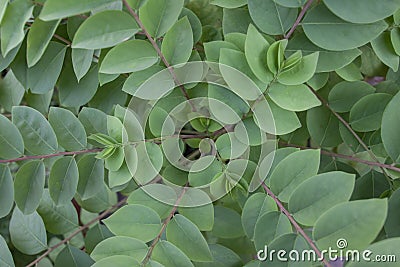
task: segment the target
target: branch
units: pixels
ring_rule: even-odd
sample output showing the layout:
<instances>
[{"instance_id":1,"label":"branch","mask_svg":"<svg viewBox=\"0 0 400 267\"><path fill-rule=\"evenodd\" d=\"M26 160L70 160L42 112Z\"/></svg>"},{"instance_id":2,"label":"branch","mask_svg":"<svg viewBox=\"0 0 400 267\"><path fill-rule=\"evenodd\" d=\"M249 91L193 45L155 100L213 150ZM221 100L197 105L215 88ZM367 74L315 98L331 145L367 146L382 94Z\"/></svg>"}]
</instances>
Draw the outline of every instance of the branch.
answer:
<instances>
[{"instance_id":1,"label":"branch","mask_svg":"<svg viewBox=\"0 0 400 267\"><path fill-rule=\"evenodd\" d=\"M14 159L4 160L0 160L0 163L9 163L23 161L25 160L42 159L50 158L60 156L70 156L89 153L94 153L102 151L102 149L98 148L94 149L91 149L78 151L66 152L61 152L53 154L42 155L30 156L26 156Z\"/></svg>"},{"instance_id":2,"label":"branch","mask_svg":"<svg viewBox=\"0 0 400 267\"><path fill-rule=\"evenodd\" d=\"M292 27L288 33L289 34L286 34L284 38L287 39L289 39L294 32L298 25L299 25L305 14L313 2L313 0L308 0L306 4L305 4L296 20Z\"/></svg>"},{"instance_id":3,"label":"branch","mask_svg":"<svg viewBox=\"0 0 400 267\"><path fill-rule=\"evenodd\" d=\"M126 0L123 0L123 5L127 8L129 12L134 18L137 23L158 54L172 76L174 81L179 87L181 91L184 96L189 102L192 108L192 110L195 110L195 108L190 101L190 98L186 90L183 85L179 82L179 80L176 75L173 68L166 59L164 55L162 53L156 42L149 33L144 26L139 17L136 13L127 2Z\"/></svg>"},{"instance_id":4,"label":"branch","mask_svg":"<svg viewBox=\"0 0 400 267\"><path fill-rule=\"evenodd\" d=\"M292 216L275 195L268 187L263 181L262 185L267 194L271 196L279 208L280 208L281 212L285 214L293 226L294 226L298 233L300 233L304 238L313 250L315 251L319 258L322 258L322 260L326 267L331 267L330 263L325 260L322 256L321 252L319 250L311 239L304 231L294 219Z\"/></svg>"},{"instance_id":5,"label":"branch","mask_svg":"<svg viewBox=\"0 0 400 267\"><path fill-rule=\"evenodd\" d=\"M125 204L126 200L126 198L124 198L124 199L117 203L107 210L102 213L98 216L90 221L86 224L80 227L74 232L69 236L55 245L49 248L48 250L35 260L26 266L27 267L32 267L38 264L39 262L53 251L62 245L68 242L74 237L86 229L88 229L90 225L91 225L97 222L110 214L120 207Z\"/></svg>"}]
</instances>

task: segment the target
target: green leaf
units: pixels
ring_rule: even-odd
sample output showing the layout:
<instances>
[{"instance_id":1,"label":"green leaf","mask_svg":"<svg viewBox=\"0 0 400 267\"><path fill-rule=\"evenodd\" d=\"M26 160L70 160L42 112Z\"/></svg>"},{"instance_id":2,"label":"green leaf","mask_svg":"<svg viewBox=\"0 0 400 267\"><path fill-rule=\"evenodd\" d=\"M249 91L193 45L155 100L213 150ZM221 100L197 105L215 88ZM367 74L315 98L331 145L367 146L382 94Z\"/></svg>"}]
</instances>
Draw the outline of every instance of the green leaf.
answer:
<instances>
[{"instance_id":1,"label":"green leaf","mask_svg":"<svg viewBox=\"0 0 400 267\"><path fill-rule=\"evenodd\" d=\"M387 152L392 159L392 160L396 162L400 162L400 141L398 137L398 127L400 124L399 117L395 115L400 113L400 93L397 93L393 99L389 103L385 109L383 114L382 121L382 127L381 132L383 144Z\"/></svg>"},{"instance_id":2,"label":"green leaf","mask_svg":"<svg viewBox=\"0 0 400 267\"><path fill-rule=\"evenodd\" d=\"M135 181L139 184L143 185L149 182L157 176L162 167L163 161L163 155L161 150L159 146L153 143L145 142L147 143L141 143L136 147L138 158L138 166L141 166L137 170L134 176Z\"/></svg>"},{"instance_id":3,"label":"green leaf","mask_svg":"<svg viewBox=\"0 0 400 267\"><path fill-rule=\"evenodd\" d=\"M74 157L64 157L55 161L51 169L48 184L50 195L56 205L61 205L66 204L71 201L74 196L76 192L79 178L78 166L77 165Z\"/></svg>"},{"instance_id":4,"label":"green leaf","mask_svg":"<svg viewBox=\"0 0 400 267\"><path fill-rule=\"evenodd\" d=\"M42 218L35 212L29 215L25 215L16 207L13 212L10 222L9 230L12 244L20 251L25 254L32 255L38 254L47 248L47 236L45 227Z\"/></svg>"},{"instance_id":5,"label":"green leaf","mask_svg":"<svg viewBox=\"0 0 400 267\"><path fill-rule=\"evenodd\" d=\"M123 163L121 167L116 171L109 171L109 187L112 188L123 185L129 182L132 178L132 174L129 168L126 163Z\"/></svg>"},{"instance_id":6,"label":"green leaf","mask_svg":"<svg viewBox=\"0 0 400 267\"><path fill-rule=\"evenodd\" d=\"M90 254L98 244L105 240L114 236L105 225L97 223L97 224L88 230L85 237L85 247L86 253ZM82 217L84 217L84 213L81 212L81 220L83 224L87 223L86 220L82 221ZM95 217L96 217L96 214L89 214ZM89 221L94 218L86 218L90 220ZM92 254L91 257L93 258Z\"/></svg>"},{"instance_id":7,"label":"green leaf","mask_svg":"<svg viewBox=\"0 0 400 267\"><path fill-rule=\"evenodd\" d=\"M240 215L235 211L229 208L221 206L215 206L215 211L214 226L212 230L212 234L217 237L222 238L236 238L244 236L245 234L242 227Z\"/></svg>"},{"instance_id":8,"label":"green leaf","mask_svg":"<svg viewBox=\"0 0 400 267\"><path fill-rule=\"evenodd\" d=\"M300 184L309 178L317 174L319 168L320 158L320 150L302 150L291 154L282 160L276 167L272 173L270 179L271 190L277 195L282 202L287 202L294 191Z\"/></svg>"},{"instance_id":9,"label":"green leaf","mask_svg":"<svg viewBox=\"0 0 400 267\"><path fill-rule=\"evenodd\" d=\"M341 51L329 51L317 46L308 39L304 33L300 33L293 36L293 37L288 44L286 51L288 53L294 53L301 50L304 56L315 52L319 52L318 62L317 65L316 72L329 72L345 66L349 64L362 53L359 49L353 49Z\"/></svg>"},{"instance_id":10,"label":"green leaf","mask_svg":"<svg viewBox=\"0 0 400 267\"><path fill-rule=\"evenodd\" d=\"M150 184L142 187L134 191L129 197L127 201L128 204L136 204L143 205L152 209L157 212L162 220L168 217L173 207L176 202L177 198L176 192L170 187L165 185L159 184Z\"/></svg>"},{"instance_id":11,"label":"green leaf","mask_svg":"<svg viewBox=\"0 0 400 267\"><path fill-rule=\"evenodd\" d=\"M212 256L206 241L197 227L188 219L181 215L177 214L167 225L166 232L167 240L176 246L180 249L192 260L202 262L207 262L212 261Z\"/></svg>"},{"instance_id":12,"label":"green leaf","mask_svg":"<svg viewBox=\"0 0 400 267\"><path fill-rule=\"evenodd\" d=\"M162 240L157 243L157 244L154 249L152 255L152 259L160 263L164 266L181 266L194 267L193 263L190 260L181 250L171 243L167 241Z\"/></svg>"},{"instance_id":13,"label":"green leaf","mask_svg":"<svg viewBox=\"0 0 400 267\"><path fill-rule=\"evenodd\" d=\"M170 65L174 65L182 63L186 63L189 59L191 55L193 46L193 34L191 26L187 17L184 17L176 22L166 34L162 42L161 51Z\"/></svg>"},{"instance_id":14,"label":"green leaf","mask_svg":"<svg viewBox=\"0 0 400 267\"><path fill-rule=\"evenodd\" d=\"M329 106L336 112L349 112L355 103L365 96L375 93L375 88L369 84L363 81L358 81L350 82L344 81L335 85L331 90L328 97Z\"/></svg>"},{"instance_id":15,"label":"green leaf","mask_svg":"<svg viewBox=\"0 0 400 267\"><path fill-rule=\"evenodd\" d=\"M346 66L336 70L335 71L341 78L347 81L355 81L362 80L363 78L363 76L358 67L358 66L353 63L350 63L350 64Z\"/></svg>"},{"instance_id":16,"label":"green leaf","mask_svg":"<svg viewBox=\"0 0 400 267\"><path fill-rule=\"evenodd\" d=\"M49 92L45 94L35 94L29 93L31 92L26 93L25 97L28 105L34 108L43 114L47 114L53 96L54 90L54 89Z\"/></svg>"},{"instance_id":17,"label":"green leaf","mask_svg":"<svg viewBox=\"0 0 400 267\"><path fill-rule=\"evenodd\" d=\"M389 32L384 32L371 42L372 47L374 51L378 57L384 64L388 66L396 72L398 70L400 61L398 56L395 51L391 41L391 36Z\"/></svg>"},{"instance_id":18,"label":"green leaf","mask_svg":"<svg viewBox=\"0 0 400 267\"><path fill-rule=\"evenodd\" d=\"M0 148L1 146L0 154L0 158L7 159L11 159L21 157L24 153L24 144L23 139L18 129L9 119L2 115L0 115Z\"/></svg>"},{"instance_id":19,"label":"green leaf","mask_svg":"<svg viewBox=\"0 0 400 267\"><path fill-rule=\"evenodd\" d=\"M151 36L156 38L160 37L166 33L175 23L178 19L184 4L184 0L168 1L170 0L148 0L139 10L139 16L145 28Z\"/></svg>"},{"instance_id":20,"label":"green leaf","mask_svg":"<svg viewBox=\"0 0 400 267\"><path fill-rule=\"evenodd\" d=\"M318 5L308 12L302 23L303 28L306 35L313 43L322 48L335 51L342 51L359 47L374 39L387 28L387 24L383 21L366 24L354 24L343 20L337 17L333 14L323 5ZM335 36L335 42L332 41L332 36Z\"/></svg>"},{"instance_id":21,"label":"green leaf","mask_svg":"<svg viewBox=\"0 0 400 267\"><path fill-rule=\"evenodd\" d=\"M14 202L14 187L12 175L10 170L8 166L6 165L0 164L0 203L3 203L0 207L0 218L7 216L10 212L13 206Z\"/></svg>"},{"instance_id":22,"label":"green leaf","mask_svg":"<svg viewBox=\"0 0 400 267\"><path fill-rule=\"evenodd\" d=\"M39 17L43 20L47 21L64 18L69 17L83 13L85 13L93 9L97 8L101 6L109 3L109 0L86 0L88 1L72 0L61 1L55 0L49 0L45 2L45 3Z\"/></svg>"},{"instance_id":23,"label":"green leaf","mask_svg":"<svg viewBox=\"0 0 400 267\"><path fill-rule=\"evenodd\" d=\"M339 239L344 239L348 241L345 250L350 250L354 249L361 250L366 248L377 236L384 224L387 213L387 199L369 199L367 200L361 200L342 203L335 206L327 211L316 221L313 233L313 237L319 249L326 249L336 247L337 241Z\"/></svg>"},{"instance_id":24,"label":"green leaf","mask_svg":"<svg viewBox=\"0 0 400 267\"><path fill-rule=\"evenodd\" d=\"M342 0L324 0L325 5L336 15L341 18L347 21L355 23L371 23L376 22L385 18L393 14L399 8L400 2L399 0L373 0L368 2L368 5L366 5L364 0L354 0L350 1Z\"/></svg>"},{"instance_id":25,"label":"green leaf","mask_svg":"<svg viewBox=\"0 0 400 267\"><path fill-rule=\"evenodd\" d=\"M200 231L211 231L213 227L214 223L214 207L210 198L205 192L199 189L195 188L188 188L182 198L179 204L178 210L180 214L184 216L193 222L197 226Z\"/></svg>"},{"instance_id":26,"label":"green leaf","mask_svg":"<svg viewBox=\"0 0 400 267\"><path fill-rule=\"evenodd\" d=\"M33 5L31 1L25 0L16 0L8 4L4 16L1 22L0 32L1 36L1 51L3 56L6 57L11 50L19 45L23 40L25 35L24 28L26 22L28 21L32 14L33 9Z\"/></svg>"},{"instance_id":27,"label":"green leaf","mask_svg":"<svg viewBox=\"0 0 400 267\"><path fill-rule=\"evenodd\" d=\"M400 30L399 28L395 28L390 31L390 40L393 46L393 48L396 54L399 55L400 55Z\"/></svg>"},{"instance_id":28,"label":"green leaf","mask_svg":"<svg viewBox=\"0 0 400 267\"><path fill-rule=\"evenodd\" d=\"M99 81L98 76L98 68L97 64L93 64L86 75L78 82L75 76L73 67L72 62L67 55L67 59L65 63L58 82L59 96L60 102L63 106L68 107L79 107L89 102L95 94L97 90Z\"/></svg>"},{"instance_id":29,"label":"green leaf","mask_svg":"<svg viewBox=\"0 0 400 267\"><path fill-rule=\"evenodd\" d=\"M306 82L313 77L316 70L319 54L317 51L300 59L300 61L290 68L286 69L284 64L284 68L278 75L278 82L287 85L298 85Z\"/></svg>"},{"instance_id":30,"label":"green leaf","mask_svg":"<svg viewBox=\"0 0 400 267\"><path fill-rule=\"evenodd\" d=\"M355 103L350 112L350 124L353 129L360 132L367 132L376 130L380 129L382 120L383 113L387 104L391 101L392 97L391 95L383 93L376 93L365 96Z\"/></svg>"},{"instance_id":31,"label":"green leaf","mask_svg":"<svg viewBox=\"0 0 400 267\"><path fill-rule=\"evenodd\" d=\"M105 258L99 261L92 265L90 266L95 267L108 267L112 265L116 265L119 267L138 267L141 265L133 258L128 256L122 255L114 255L116 256L111 256L107 258Z\"/></svg>"},{"instance_id":32,"label":"green leaf","mask_svg":"<svg viewBox=\"0 0 400 267\"><path fill-rule=\"evenodd\" d=\"M67 48L68 47L64 45L56 42L50 42L45 52L36 65L29 69L27 74L28 76L28 86L31 90L32 93L40 94L44 94L52 90L56 83L61 72L65 55Z\"/></svg>"},{"instance_id":33,"label":"green leaf","mask_svg":"<svg viewBox=\"0 0 400 267\"><path fill-rule=\"evenodd\" d=\"M4 238L0 234L0 264L5 267L15 267L14 261L11 253Z\"/></svg>"},{"instance_id":34,"label":"green leaf","mask_svg":"<svg viewBox=\"0 0 400 267\"><path fill-rule=\"evenodd\" d=\"M78 116L79 121L80 120L84 127L87 134L88 135L99 133L106 134L107 132L107 115L103 112L97 109L85 107L84 106Z\"/></svg>"},{"instance_id":35,"label":"green leaf","mask_svg":"<svg viewBox=\"0 0 400 267\"><path fill-rule=\"evenodd\" d=\"M106 258L116 255L124 255L129 256L135 259L140 262L146 257L148 250L147 244L142 241L135 238L122 236L115 236L106 239L101 242L97 245L93 251L90 256L96 261L99 261Z\"/></svg>"},{"instance_id":36,"label":"green leaf","mask_svg":"<svg viewBox=\"0 0 400 267\"><path fill-rule=\"evenodd\" d=\"M45 189L39 206L37 211L43 219L47 231L53 234L65 234L73 230L79 226L78 219L78 215L76 210L72 202L68 202L63 205L57 206L53 201L50 196L48 189Z\"/></svg>"},{"instance_id":37,"label":"green leaf","mask_svg":"<svg viewBox=\"0 0 400 267\"><path fill-rule=\"evenodd\" d=\"M84 127L77 117L70 111L66 109L54 107L51 107L49 112L48 119L51 125L55 131L59 145L66 149L68 151L75 151L84 149L87 145L87 141L86 134Z\"/></svg>"},{"instance_id":38,"label":"green leaf","mask_svg":"<svg viewBox=\"0 0 400 267\"><path fill-rule=\"evenodd\" d=\"M340 144L342 141L339 130L339 122L337 118L333 114L331 111L324 107L317 107L307 111L307 123L308 131L313 141L317 144L322 147L334 147Z\"/></svg>"},{"instance_id":39,"label":"green leaf","mask_svg":"<svg viewBox=\"0 0 400 267\"><path fill-rule=\"evenodd\" d=\"M248 238L254 240L254 234L256 223L262 215L272 211L277 211L277 207L273 199L269 196L263 193L256 193L248 198L243 208L241 219L242 224L245 232Z\"/></svg>"},{"instance_id":40,"label":"green leaf","mask_svg":"<svg viewBox=\"0 0 400 267\"><path fill-rule=\"evenodd\" d=\"M94 50L90 50L75 48L77 49L72 49L71 55L72 57L72 61L74 72L76 76L78 82L86 75L90 68L92 63L94 54Z\"/></svg>"},{"instance_id":41,"label":"green leaf","mask_svg":"<svg viewBox=\"0 0 400 267\"><path fill-rule=\"evenodd\" d=\"M306 85L302 84L294 86L294 85L291 86L278 84L274 83L268 90L268 94L275 103L282 108L292 111L304 111L320 105L322 104L318 99L310 90Z\"/></svg>"},{"instance_id":42,"label":"green leaf","mask_svg":"<svg viewBox=\"0 0 400 267\"><path fill-rule=\"evenodd\" d=\"M34 212L39 205L44 190L45 180L45 167L42 161L38 160L34 160L26 163L19 169L16 175L14 183L15 197L15 201L19 209L25 214L30 214Z\"/></svg>"},{"instance_id":43,"label":"green leaf","mask_svg":"<svg viewBox=\"0 0 400 267\"><path fill-rule=\"evenodd\" d=\"M283 67L284 59L284 52L287 46L288 42L286 39L284 39L273 43L268 49L267 54L267 65L269 69L272 73L276 75L281 69Z\"/></svg>"},{"instance_id":44,"label":"green leaf","mask_svg":"<svg viewBox=\"0 0 400 267\"><path fill-rule=\"evenodd\" d=\"M121 236L126 236L136 238L145 242L148 242L154 239L158 234L161 229L161 221L159 215L153 210L145 206L139 205L128 205L121 208L108 218L103 221L108 228L116 235Z\"/></svg>"},{"instance_id":45,"label":"green leaf","mask_svg":"<svg viewBox=\"0 0 400 267\"><path fill-rule=\"evenodd\" d=\"M4 15L9 2L8 0L1 0L0 3L0 23L2 20Z\"/></svg>"},{"instance_id":46,"label":"green leaf","mask_svg":"<svg viewBox=\"0 0 400 267\"><path fill-rule=\"evenodd\" d=\"M48 21L43 21L38 18L36 18L32 25L27 38L27 61L28 67L32 67L40 60L44 53L60 22L60 20Z\"/></svg>"},{"instance_id":47,"label":"green leaf","mask_svg":"<svg viewBox=\"0 0 400 267\"><path fill-rule=\"evenodd\" d=\"M327 173L323 173L315 176L307 180L298 186L289 199L289 210L296 220L303 225L313 226L316 220L326 211L338 204L349 200L353 191L355 182L355 175L342 172L331 172Z\"/></svg>"},{"instance_id":48,"label":"green leaf","mask_svg":"<svg viewBox=\"0 0 400 267\"><path fill-rule=\"evenodd\" d=\"M103 187L104 173L104 167L103 160L96 159L94 154L86 154L78 161L79 179L77 190L78 193L84 201L90 198L95 196Z\"/></svg>"},{"instance_id":49,"label":"green leaf","mask_svg":"<svg viewBox=\"0 0 400 267\"><path fill-rule=\"evenodd\" d=\"M90 258L88 254L87 254L83 251L77 248L70 245L67 245L58 255L55 261L55 265L53 266L60 267L68 267L66 266L75 267L87 267L92 266L93 262L94 263L93 259Z\"/></svg>"},{"instance_id":50,"label":"green leaf","mask_svg":"<svg viewBox=\"0 0 400 267\"><path fill-rule=\"evenodd\" d=\"M260 216L255 225L254 236L254 240L255 246L257 250L263 249L265 245L270 245L272 241L276 239L285 234L292 233L292 227L290 222L286 215L278 211L271 211ZM265 226L268 225L268 227Z\"/></svg>"},{"instance_id":51,"label":"green leaf","mask_svg":"<svg viewBox=\"0 0 400 267\"><path fill-rule=\"evenodd\" d=\"M272 73L266 68L267 64L267 60L266 56L268 49L270 46L269 42L264 38L252 24L250 24L247 33L245 45L245 53L246 59L251 69L258 79L265 83L269 83L273 78Z\"/></svg>"},{"instance_id":52,"label":"green leaf","mask_svg":"<svg viewBox=\"0 0 400 267\"><path fill-rule=\"evenodd\" d=\"M371 245L367 247L366 251L371 251L372 253L370 257L367 256L367 259L363 258L358 262L356 261L349 262L348 267L365 267L376 266L377 261L373 260L375 255L379 255L383 258L384 254L388 261L384 263L385 266L390 267L395 267L397 264L396 260L393 261L393 259L397 259L400 257L399 252L397 248L400 243L400 238L389 238L391 239L382 240Z\"/></svg>"},{"instance_id":53,"label":"green leaf","mask_svg":"<svg viewBox=\"0 0 400 267\"><path fill-rule=\"evenodd\" d=\"M306 0L273 0L278 4L286 7L297 8L303 6L306 2Z\"/></svg>"},{"instance_id":54,"label":"green leaf","mask_svg":"<svg viewBox=\"0 0 400 267\"><path fill-rule=\"evenodd\" d=\"M189 172L188 176L188 180L191 185L195 187L205 186L211 183L214 177L222 171L223 167L220 161L216 160L214 156L209 155L201 158L193 164Z\"/></svg>"},{"instance_id":55,"label":"green leaf","mask_svg":"<svg viewBox=\"0 0 400 267\"><path fill-rule=\"evenodd\" d=\"M99 12L85 20L78 29L75 34L72 44L72 48L95 49L100 49L114 46L130 38L140 30L132 16L125 12L117 10L106 10L108 11Z\"/></svg>"},{"instance_id":56,"label":"green leaf","mask_svg":"<svg viewBox=\"0 0 400 267\"><path fill-rule=\"evenodd\" d=\"M210 3L210 4L219 6L225 8L237 8L245 5L246 3L247 5L247 0L211 0Z\"/></svg>"},{"instance_id":57,"label":"green leaf","mask_svg":"<svg viewBox=\"0 0 400 267\"><path fill-rule=\"evenodd\" d=\"M12 71L13 70L9 70L3 79L1 80L0 85L0 105L7 111L11 112L13 106L18 106L21 102L25 93L25 90L21 83L19 82Z\"/></svg>"},{"instance_id":58,"label":"green leaf","mask_svg":"<svg viewBox=\"0 0 400 267\"><path fill-rule=\"evenodd\" d=\"M134 72L146 69L157 63L158 59L157 53L149 42L142 40L131 40L120 44L111 49L107 54L101 64L99 72L107 74L114 74Z\"/></svg>"},{"instance_id":59,"label":"green leaf","mask_svg":"<svg viewBox=\"0 0 400 267\"><path fill-rule=\"evenodd\" d=\"M250 16L249 11L247 8L241 7L243 8L238 8L232 9L224 8L223 11L222 25L223 33L225 37L230 33L235 34L241 33L246 34L247 30L249 26L252 22L252 20ZM218 36L219 32L218 31L216 32L210 34L216 35ZM222 39L221 37L216 37L216 38L212 40L217 40ZM215 31L215 29L211 28L212 29Z\"/></svg>"},{"instance_id":60,"label":"green leaf","mask_svg":"<svg viewBox=\"0 0 400 267\"><path fill-rule=\"evenodd\" d=\"M388 203L388 214L385 223L384 228L385 232L387 235L387 237L399 237L400 235L399 222L399 218L400 216L399 211L397 208L400 202L400 190L396 190L390 197Z\"/></svg>"},{"instance_id":61,"label":"green leaf","mask_svg":"<svg viewBox=\"0 0 400 267\"><path fill-rule=\"evenodd\" d=\"M294 23L297 17L297 9L293 8L289 8L279 5L272 0L249 0L248 3L249 11L252 18L256 25L265 33L272 35L284 35L291 27Z\"/></svg>"}]
</instances>

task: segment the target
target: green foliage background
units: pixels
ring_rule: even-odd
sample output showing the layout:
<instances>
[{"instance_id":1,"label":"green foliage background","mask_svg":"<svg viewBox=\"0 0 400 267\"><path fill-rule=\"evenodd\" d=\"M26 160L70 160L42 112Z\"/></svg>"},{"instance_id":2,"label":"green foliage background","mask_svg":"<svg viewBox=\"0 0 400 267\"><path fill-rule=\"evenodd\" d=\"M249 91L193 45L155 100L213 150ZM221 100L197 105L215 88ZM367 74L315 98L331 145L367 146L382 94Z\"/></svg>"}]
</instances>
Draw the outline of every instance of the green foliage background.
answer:
<instances>
[{"instance_id":1,"label":"green foliage background","mask_svg":"<svg viewBox=\"0 0 400 267\"><path fill-rule=\"evenodd\" d=\"M395 255L400 262L400 182L400 79L399 72L400 38L400 0L149 0L13 0L0 0L0 68L3 73L0 88L0 266L122 266L219 266L330 266L329 259L313 262L262 262L255 260L257 252L266 245L271 249L311 249L318 255L323 249L336 248L340 239L348 241L345 250L371 250L375 254ZM181 151L188 158L201 160L188 171L179 170L168 161L163 149L161 125L173 108L199 97L213 98L232 108L248 135L244 140L239 127L231 125L225 129L193 109L185 115L188 122L178 137ZM182 84L178 81L185 78L179 70L183 63L207 61L216 81L231 87L231 91L214 84L201 82ZM150 98L159 87L173 85L151 111L137 97L140 93ZM272 130L263 124L265 107L257 101L263 97L276 121ZM139 90L145 81L160 71L165 74L148 93ZM228 65L250 78L251 86L245 86L241 78L227 71ZM200 168L212 151L217 156L208 167ZM373 262L349 262L346 266L378 266ZM215 114L227 122L231 116L216 109ZM220 189L228 193L218 200L212 197ZM212 183L209 191L198 188ZM381 266L400 266L394 261ZM245 162L245 169L236 168Z\"/></svg>"}]
</instances>

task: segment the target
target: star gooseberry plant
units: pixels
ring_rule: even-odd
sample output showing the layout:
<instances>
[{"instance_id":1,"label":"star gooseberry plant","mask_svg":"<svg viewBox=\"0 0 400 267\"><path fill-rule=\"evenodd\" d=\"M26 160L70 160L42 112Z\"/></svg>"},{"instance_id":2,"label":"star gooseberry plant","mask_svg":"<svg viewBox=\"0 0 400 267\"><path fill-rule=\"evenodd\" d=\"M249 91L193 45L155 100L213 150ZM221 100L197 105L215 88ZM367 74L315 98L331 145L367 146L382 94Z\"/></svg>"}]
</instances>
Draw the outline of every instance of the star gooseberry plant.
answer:
<instances>
[{"instance_id":1,"label":"star gooseberry plant","mask_svg":"<svg viewBox=\"0 0 400 267\"><path fill-rule=\"evenodd\" d=\"M399 66L400 44L400 0L61 0L0 0L0 65L2 73L0 90L0 266L119 266L163 266L167 267L206 266L379 266L377 262L361 258L358 262L343 256L357 251L371 250L370 258L379 255L390 259L381 266L400 266L400 183L400 91ZM280 257L265 257L271 250L288 252ZM302 261L289 251L315 256ZM337 249L337 260L323 252Z\"/></svg>"}]
</instances>

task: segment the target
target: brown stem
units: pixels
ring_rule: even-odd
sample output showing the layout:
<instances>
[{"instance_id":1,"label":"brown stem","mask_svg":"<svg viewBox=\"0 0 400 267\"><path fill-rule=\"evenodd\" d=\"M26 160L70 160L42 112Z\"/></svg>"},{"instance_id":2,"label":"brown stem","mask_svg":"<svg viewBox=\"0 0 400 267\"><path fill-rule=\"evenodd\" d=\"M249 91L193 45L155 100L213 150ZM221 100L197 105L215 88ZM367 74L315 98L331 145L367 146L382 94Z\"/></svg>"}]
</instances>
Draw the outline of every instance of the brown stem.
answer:
<instances>
[{"instance_id":1,"label":"brown stem","mask_svg":"<svg viewBox=\"0 0 400 267\"><path fill-rule=\"evenodd\" d=\"M152 45L172 76L174 81L179 87L181 91L184 96L189 102L191 106L193 111L195 111L195 107L193 105L190 100L190 98L186 90L177 77L172 66L168 62L158 46L155 40L149 33L145 28L139 17L135 11L129 5L126 0L123 0L123 3L135 20Z\"/></svg>"},{"instance_id":2,"label":"brown stem","mask_svg":"<svg viewBox=\"0 0 400 267\"><path fill-rule=\"evenodd\" d=\"M262 185L267 194L271 196L279 208L280 208L281 212L285 214L291 223L295 228L299 234L301 234L310 246L315 252L318 256L319 258L323 258L321 253L314 243L311 239L304 231L294 219L287 209L282 204L277 197L268 187L263 181ZM328 267L331 267L330 263L323 259L323 263Z\"/></svg>"},{"instance_id":3,"label":"brown stem","mask_svg":"<svg viewBox=\"0 0 400 267\"><path fill-rule=\"evenodd\" d=\"M305 4L296 20L289 32L285 35L285 39L289 39L294 32L295 30L298 26L309 8L313 2L313 0L308 0L306 4Z\"/></svg>"},{"instance_id":4,"label":"brown stem","mask_svg":"<svg viewBox=\"0 0 400 267\"><path fill-rule=\"evenodd\" d=\"M125 204L126 200L126 198L125 198L119 202L108 209L95 218L90 221L86 224L80 227L74 232L69 236L55 245L49 248L48 250L35 260L26 266L27 267L32 267L38 264L39 262L53 251L62 245L68 242L74 237L86 229L88 229L90 225L91 225L97 222L110 214L120 207Z\"/></svg>"},{"instance_id":5,"label":"brown stem","mask_svg":"<svg viewBox=\"0 0 400 267\"><path fill-rule=\"evenodd\" d=\"M26 156L14 159L4 160L0 160L0 163L9 163L23 161L25 160L42 159L50 158L60 156L67 156L83 154L90 153L94 153L102 151L102 149L98 148L94 149L91 149L78 151L66 152L61 152L53 154L41 155L30 156Z\"/></svg>"},{"instance_id":6,"label":"brown stem","mask_svg":"<svg viewBox=\"0 0 400 267\"><path fill-rule=\"evenodd\" d=\"M146 255L141 264L141 266L145 266L150 259L153 251L155 247L158 243L166 228L168 224L173 217L177 209L179 204L183 197L188 187L188 184L186 184L186 185L181 192L175 203L173 208L169 214L169 216L165 219L163 223L160 231L157 236L153 241Z\"/></svg>"}]
</instances>

